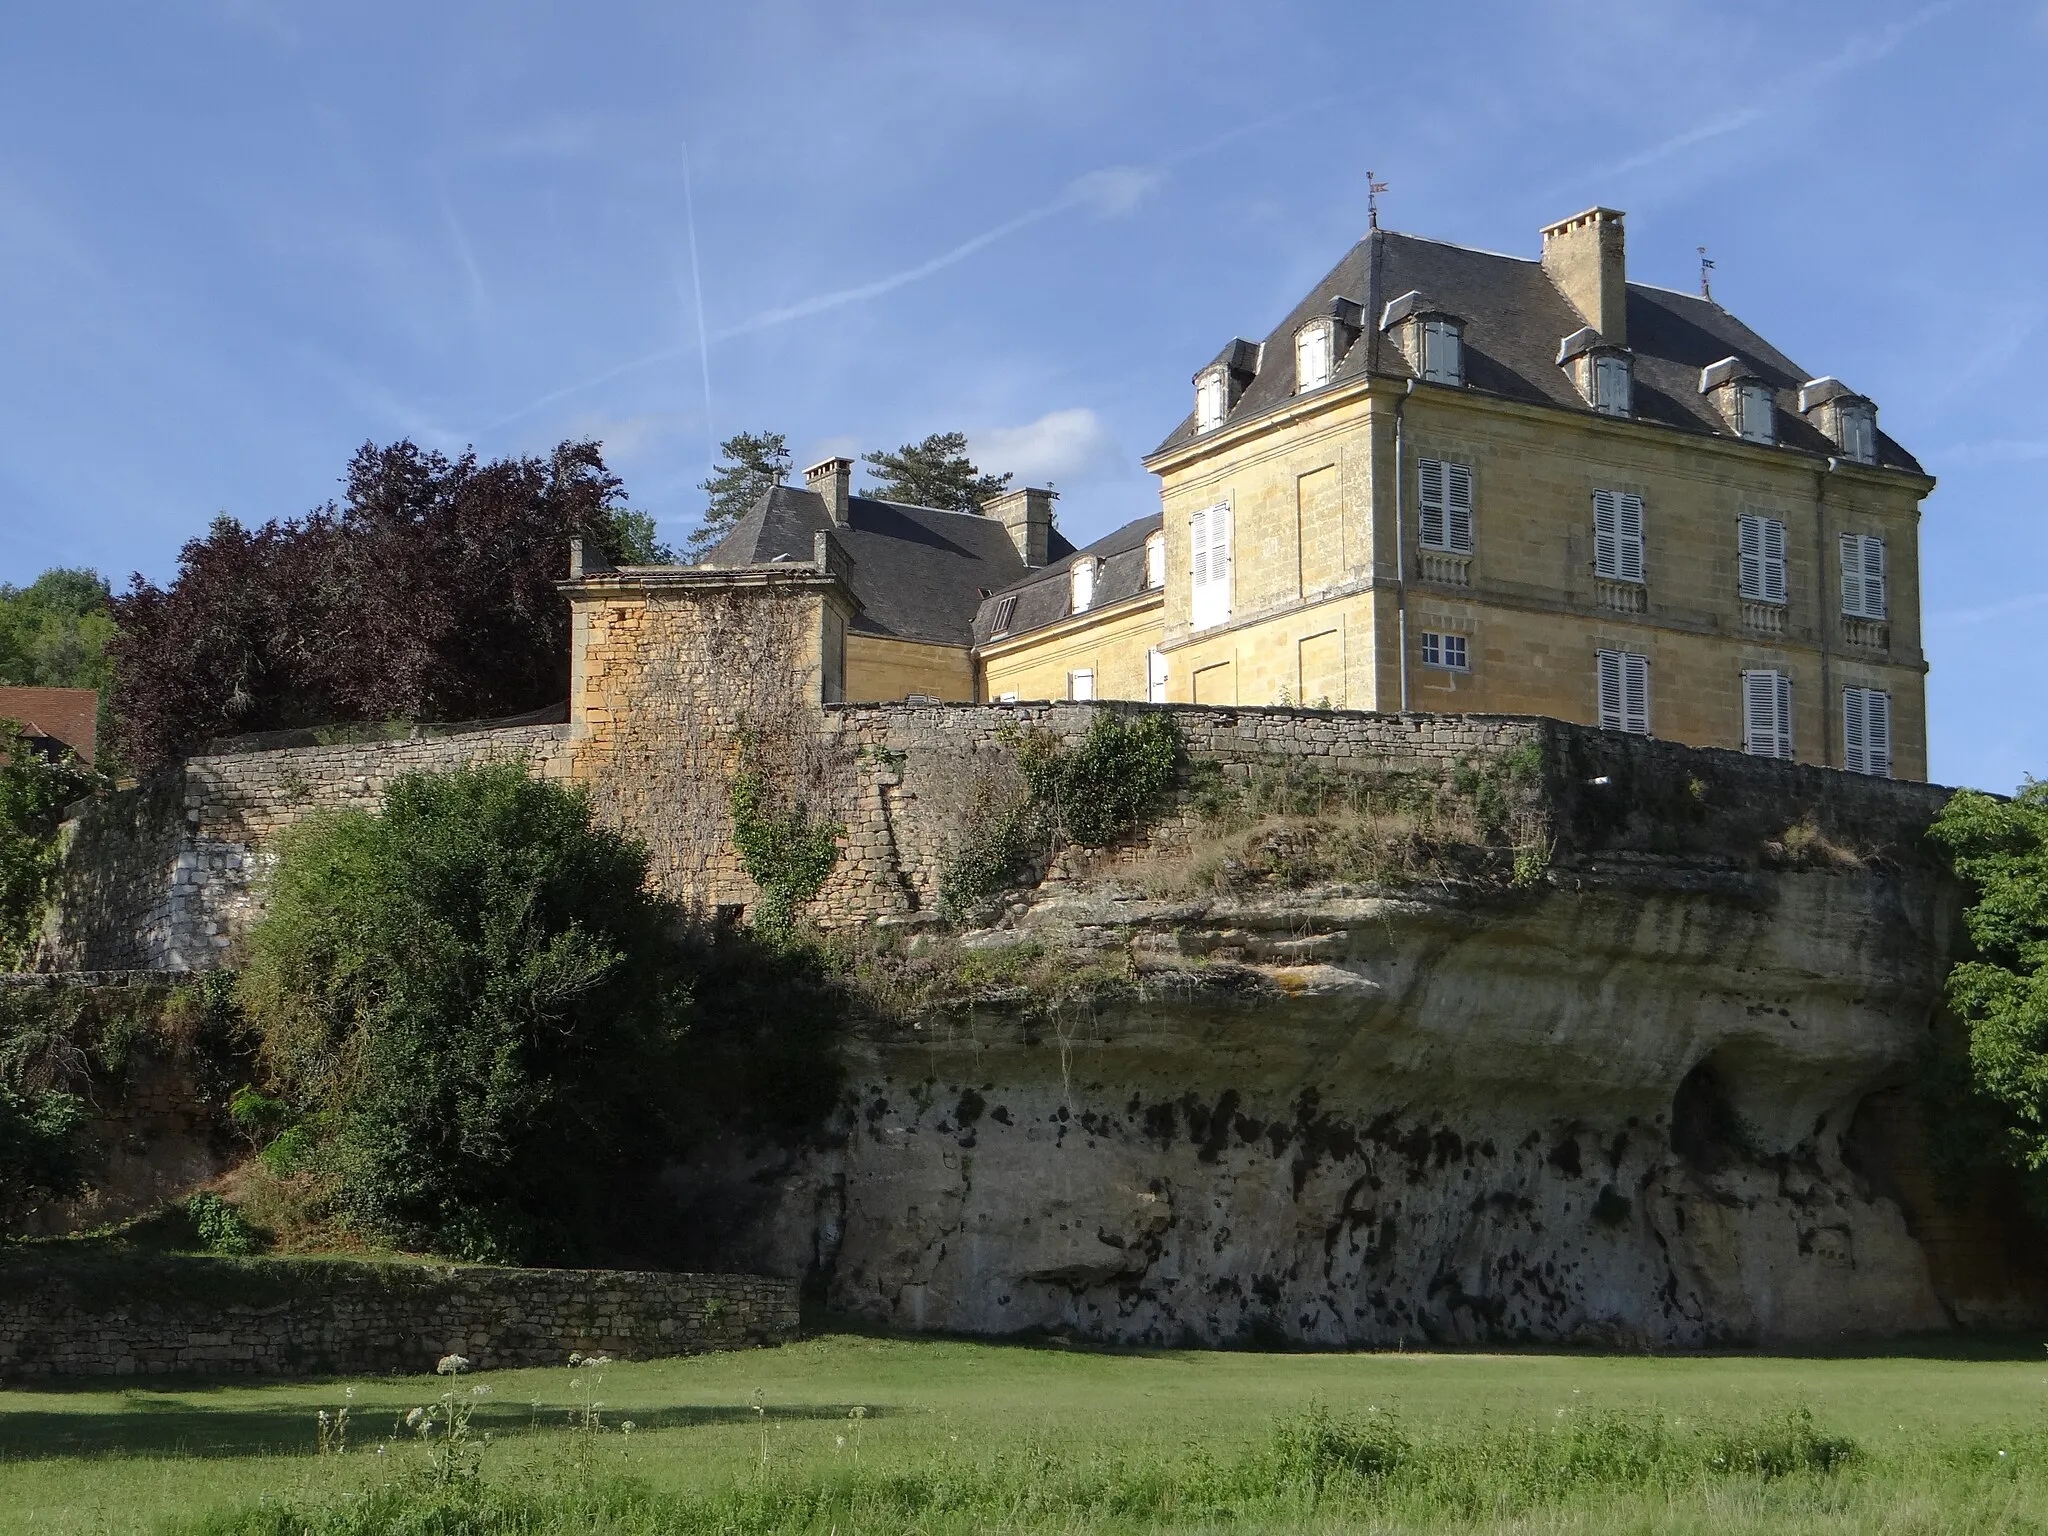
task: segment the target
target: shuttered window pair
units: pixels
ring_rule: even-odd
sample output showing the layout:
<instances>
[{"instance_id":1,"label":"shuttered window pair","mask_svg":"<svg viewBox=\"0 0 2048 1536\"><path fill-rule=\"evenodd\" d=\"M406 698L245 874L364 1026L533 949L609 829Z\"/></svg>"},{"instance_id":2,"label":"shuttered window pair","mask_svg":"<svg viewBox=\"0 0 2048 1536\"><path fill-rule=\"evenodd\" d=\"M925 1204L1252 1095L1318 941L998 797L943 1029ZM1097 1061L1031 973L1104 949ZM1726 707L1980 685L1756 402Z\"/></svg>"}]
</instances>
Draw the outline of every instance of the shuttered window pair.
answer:
<instances>
[{"instance_id":1,"label":"shuttered window pair","mask_svg":"<svg viewBox=\"0 0 2048 1536\"><path fill-rule=\"evenodd\" d=\"M1597 489L1594 494L1596 575L1606 580L1641 583L1645 580L1644 503L1639 495Z\"/></svg>"},{"instance_id":2,"label":"shuttered window pair","mask_svg":"<svg viewBox=\"0 0 2048 1536\"><path fill-rule=\"evenodd\" d=\"M1230 509L1227 502L1194 513L1190 519L1192 622L1196 628L1208 628L1228 621L1230 613Z\"/></svg>"},{"instance_id":3,"label":"shuttered window pair","mask_svg":"<svg viewBox=\"0 0 2048 1536\"><path fill-rule=\"evenodd\" d=\"M1297 392L1303 392L1321 387L1330 380L1332 359L1332 335L1328 322L1316 322L1302 329L1296 336L1297 362Z\"/></svg>"},{"instance_id":4,"label":"shuttered window pair","mask_svg":"<svg viewBox=\"0 0 2048 1536\"><path fill-rule=\"evenodd\" d=\"M1782 605L1787 602L1788 586L1786 527L1781 520L1759 515L1744 515L1739 518L1739 577L1740 595L1744 600Z\"/></svg>"},{"instance_id":5,"label":"shuttered window pair","mask_svg":"<svg viewBox=\"0 0 2048 1536\"><path fill-rule=\"evenodd\" d=\"M1844 766L1850 772L1882 777L1891 777L1891 701L1888 692L1863 688L1844 688L1843 695Z\"/></svg>"},{"instance_id":6,"label":"shuttered window pair","mask_svg":"<svg viewBox=\"0 0 2048 1536\"><path fill-rule=\"evenodd\" d=\"M1430 319L1422 322L1422 375L1425 381L1460 386L1463 382L1461 329L1453 320Z\"/></svg>"},{"instance_id":7,"label":"shuttered window pair","mask_svg":"<svg viewBox=\"0 0 2048 1536\"><path fill-rule=\"evenodd\" d=\"M1473 475L1468 465L1426 458L1419 460L1420 525L1418 534L1423 548L1459 553L1471 553L1474 548L1473 509Z\"/></svg>"},{"instance_id":8,"label":"shuttered window pair","mask_svg":"<svg viewBox=\"0 0 2048 1536\"><path fill-rule=\"evenodd\" d=\"M1094 558L1084 556L1075 560L1070 573L1070 611L1074 614L1084 613L1092 606L1095 588L1096 562Z\"/></svg>"},{"instance_id":9,"label":"shuttered window pair","mask_svg":"<svg viewBox=\"0 0 2048 1536\"><path fill-rule=\"evenodd\" d=\"M1843 615L1851 617L1878 620L1887 618L1886 557L1884 541L1877 536L1846 534L1840 536Z\"/></svg>"},{"instance_id":10,"label":"shuttered window pair","mask_svg":"<svg viewBox=\"0 0 2048 1536\"><path fill-rule=\"evenodd\" d=\"M1601 650L1597 654L1600 727L1645 735L1649 734L1648 659L1636 653Z\"/></svg>"},{"instance_id":11,"label":"shuttered window pair","mask_svg":"<svg viewBox=\"0 0 2048 1536\"><path fill-rule=\"evenodd\" d=\"M1788 759L1793 758L1792 683L1791 675L1772 670L1751 670L1743 672L1744 718L1744 750L1750 754Z\"/></svg>"},{"instance_id":12,"label":"shuttered window pair","mask_svg":"<svg viewBox=\"0 0 2048 1536\"><path fill-rule=\"evenodd\" d=\"M1221 427L1227 414L1226 379L1221 371L1212 371L1201 376L1197 381L1196 428L1197 432L1206 432Z\"/></svg>"},{"instance_id":13,"label":"shuttered window pair","mask_svg":"<svg viewBox=\"0 0 2048 1536\"><path fill-rule=\"evenodd\" d=\"M1086 701L1093 700L1095 696L1095 675L1093 669L1074 670L1068 674L1069 686L1068 699L1075 701Z\"/></svg>"}]
</instances>

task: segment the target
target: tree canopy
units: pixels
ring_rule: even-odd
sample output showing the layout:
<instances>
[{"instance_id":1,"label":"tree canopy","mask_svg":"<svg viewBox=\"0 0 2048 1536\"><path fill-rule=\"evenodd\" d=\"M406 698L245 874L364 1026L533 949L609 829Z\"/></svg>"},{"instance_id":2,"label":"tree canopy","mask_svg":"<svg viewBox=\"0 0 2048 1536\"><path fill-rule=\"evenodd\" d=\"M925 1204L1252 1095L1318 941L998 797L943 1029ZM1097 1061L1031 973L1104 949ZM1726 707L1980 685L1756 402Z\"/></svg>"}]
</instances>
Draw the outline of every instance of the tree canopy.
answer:
<instances>
[{"instance_id":1,"label":"tree canopy","mask_svg":"<svg viewBox=\"0 0 2048 1536\"><path fill-rule=\"evenodd\" d=\"M0 584L0 685L105 689L112 666L106 652L115 628L106 578L88 569L52 568L24 588Z\"/></svg>"},{"instance_id":2,"label":"tree canopy","mask_svg":"<svg viewBox=\"0 0 2048 1536\"><path fill-rule=\"evenodd\" d=\"M695 563L720 542L759 499L763 493L786 480L791 462L784 434L775 432L740 432L720 444L720 459L711 477L698 486L708 497L702 524L689 535L686 543L690 560Z\"/></svg>"},{"instance_id":3,"label":"tree canopy","mask_svg":"<svg viewBox=\"0 0 2048 1536\"><path fill-rule=\"evenodd\" d=\"M2010 802L1967 790L1952 796L1929 832L1975 895L1964 919L1975 954L1953 967L1946 986L1951 1009L1967 1028L1970 1077L1977 1092L1995 1104L2005 1120L2006 1161L2034 1175L2048 1173L2048 783L2029 780ZM2048 1192L2048 1184L2036 1183L2036 1197Z\"/></svg>"},{"instance_id":4,"label":"tree canopy","mask_svg":"<svg viewBox=\"0 0 2048 1536\"><path fill-rule=\"evenodd\" d=\"M548 456L480 462L472 451L453 459L403 441L381 448L366 443L347 468L342 502L252 528L224 515L180 551L177 576L163 589L138 575L112 605L119 631L112 642L114 743L127 763L143 771L225 734L362 720L484 718L524 713L561 699L566 687L570 615L554 585L566 574L569 538L592 538L615 562L657 558L652 521L625 508L621 483L606 467L596 442L563 442Z\"/></svg>"},{"instance_id":5,"label":"tree canopy","mask_svg":"<svg viewBox=\"0 0 2048 1536\"><path fill-rule=\"evenodd\" d=\"M973 512L1008 487L1012 474L984 474L968 459L966 434L960 432L933 433L920 443L903 445L897 452L877 451L862 456L875 481L864 493L879 499L955 511Z\"/></svg>"},{"instance_id":6,"label":"tree canopy","mask_svg":"<svg viewBox=\"0 0 2048 1536\"><path fill-rule=\"evenodd\" d=\"M319 1143L318 1163L332 1171L335 1198L354 1226L394 1242L482 1259L564 1259L590 1254L617 1213L620 1180L659 1167L682 1091L677 1055L688 998L670 904L646 891L647 853L637 842L594 823L586 798L510 765L394 780L381 814L351 812L314 819L289 833L236 995L261 1035L263 1061Z\"/></svg>"}]
</instances>

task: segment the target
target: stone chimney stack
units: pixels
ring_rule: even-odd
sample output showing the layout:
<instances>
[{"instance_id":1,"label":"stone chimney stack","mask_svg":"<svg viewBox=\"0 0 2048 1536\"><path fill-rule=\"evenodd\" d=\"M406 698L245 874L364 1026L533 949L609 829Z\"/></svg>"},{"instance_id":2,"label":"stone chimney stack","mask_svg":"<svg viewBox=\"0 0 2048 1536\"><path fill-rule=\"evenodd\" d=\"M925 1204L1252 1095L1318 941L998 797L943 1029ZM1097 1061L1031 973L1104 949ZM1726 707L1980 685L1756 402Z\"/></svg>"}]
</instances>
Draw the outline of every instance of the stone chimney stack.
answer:
<instances>
[{"instance_id":1,"label":"stone chimney stack","mask_svg":"<svg viewBox=\"0 0 2048 1536\"><path fill-rule=\"evenodd\" d=\"M1587 323L1598 331L1603 342L1613 346L1626 346L1626 261L1622 211L1597 207L1543 229L1542 265L1545 272Z\"/></svg>"},{"instance_id":2,"label":"stone chimney stack","mask_svg":"<svg viewBox=\"0 0 2048 1536\"><path fill-rule=\"evenodd\" d=\"M1020 488L1007 491L987 502L982 509L982 514L1003 523L1027 567L1040 567L1049 563L1049 541L1056 493L1049 488Z\"/></svg>"},{"instance_id":3,"label":"stone chimney stack","mask_svg":"<svg viewBox=\"0 0 2048 1536\"><path fill-rule=\"evenodd\" d=\"M832 457L819 462L804 471L807 488L821 495L825 502L827 511L834 524L843 526L847 523L850 498L850 487L854 461L844 457Z\"/></svg>"}]
</instances>

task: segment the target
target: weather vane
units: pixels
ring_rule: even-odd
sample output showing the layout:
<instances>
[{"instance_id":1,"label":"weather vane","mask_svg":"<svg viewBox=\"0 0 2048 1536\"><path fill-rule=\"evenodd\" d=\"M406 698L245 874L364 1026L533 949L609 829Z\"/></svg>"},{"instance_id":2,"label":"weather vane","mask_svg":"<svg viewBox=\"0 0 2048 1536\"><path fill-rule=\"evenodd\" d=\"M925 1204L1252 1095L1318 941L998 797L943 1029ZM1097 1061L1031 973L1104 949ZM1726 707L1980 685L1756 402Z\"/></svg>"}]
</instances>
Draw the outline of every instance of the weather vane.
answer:
<instances>
[{"instance_id":1,"label":"weather vane","mask_svg":"<svg viewBox=\"0 0 2048 1536\"><path fill-rule=\"evenodd\" d=\"M1700 293L1703 298L1711 299L1710 274L1716 264L1707 255L1707 247L1702 245L1696 248L1700 259Z\"/></svg>"},{"instance_id":2,"label":"weather vane","mask_svg":"<svg viewBox=\"0 0 2048 1536\"><path fill-rule=\"evenodd\" d=\"M1369 168L1367 172L1368 196L1369 228L1376 231L1378 227L1376 196L1388 190L1388 183L1374 180L1374 174Z\"/></svg>"}]
</instances>

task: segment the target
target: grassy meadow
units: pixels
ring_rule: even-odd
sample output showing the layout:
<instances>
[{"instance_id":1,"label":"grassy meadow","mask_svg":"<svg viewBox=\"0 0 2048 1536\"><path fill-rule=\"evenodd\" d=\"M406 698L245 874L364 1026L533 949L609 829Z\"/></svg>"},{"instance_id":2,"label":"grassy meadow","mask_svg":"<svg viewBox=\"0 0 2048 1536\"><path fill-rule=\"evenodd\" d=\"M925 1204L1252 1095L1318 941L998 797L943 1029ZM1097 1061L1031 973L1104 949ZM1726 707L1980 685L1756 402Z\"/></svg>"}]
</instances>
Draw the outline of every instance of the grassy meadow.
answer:
<instances>
[{"instance_id":1,"label":"grassy meadow","mask_svg":"<svg viewBox=\"0 0 2048 1536\"><path fill-rule=\"evenodd\" d=\"M271 1383L82 1384L0 1389L0 1533L183 1531L242 1536L356 1532L652 1532L1513 1531L2048 1532L2048 1358L2033 1340L1824 1358L1758 1356L1658 1357L1566 1353L1304 1354L1117 1352L835 1334L772 1350L647 1363L425 1377ZM449 1394L471 1413L466 1441L422 1440L401 1419ZM320 1455L318 1412L349 1407L347 1450Z\"/></svg>"}]
</instances>

